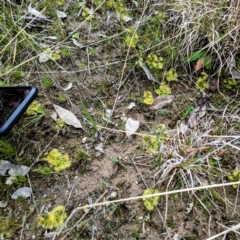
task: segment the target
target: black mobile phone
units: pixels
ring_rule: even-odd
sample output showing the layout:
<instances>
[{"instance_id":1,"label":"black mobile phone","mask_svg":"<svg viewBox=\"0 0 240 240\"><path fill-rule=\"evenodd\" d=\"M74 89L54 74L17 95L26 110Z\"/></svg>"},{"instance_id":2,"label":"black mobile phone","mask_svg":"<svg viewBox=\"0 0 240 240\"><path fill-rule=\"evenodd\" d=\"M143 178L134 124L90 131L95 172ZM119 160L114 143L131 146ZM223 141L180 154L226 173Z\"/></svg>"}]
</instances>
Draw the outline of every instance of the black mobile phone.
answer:
<instances>
[{"instance_id":1,"label":"black mobile phone","mask_svg":"<svg viewBox=\"0 0 240 240\"><path fill-rule=\"evenodd\" d=\"M15 87L0 87L0 136L2 136L9 132L10 130L14 125L20 118L24 113L28 107L32 102L35 98L37 96L38 90L36 87L28 86L19 86Z\"/></svg>"}]
</instances>

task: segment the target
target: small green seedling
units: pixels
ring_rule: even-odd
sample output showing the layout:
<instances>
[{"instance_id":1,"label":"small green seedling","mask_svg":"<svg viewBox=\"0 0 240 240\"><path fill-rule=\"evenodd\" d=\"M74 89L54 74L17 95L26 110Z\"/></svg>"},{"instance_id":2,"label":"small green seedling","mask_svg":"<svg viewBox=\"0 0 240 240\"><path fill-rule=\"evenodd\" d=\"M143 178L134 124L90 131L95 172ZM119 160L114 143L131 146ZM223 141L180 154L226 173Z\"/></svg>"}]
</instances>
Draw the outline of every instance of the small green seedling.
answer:
<instances>
[{"instance_id":1,"label":"small green seedling","mask_svg":"<svg viewBox=\"0 0 240 240\"><path fill-rule=\"evenodd\" d=\"M115 163L119 162L118 158L114 157L110 157L111 161Z\"/></svg>"},{"instance_id":2,"label":"small green seedling","mask_svg":"<svg viewBox=\"0 0 240 240\"><path fill-rule=\"evenodd\" d=\"M182 119L184 119L188 117L193 110L194 108L194 104L192 103L190 103L187 107L186 109L182 115Z\"/></svg>"}]
</instances>

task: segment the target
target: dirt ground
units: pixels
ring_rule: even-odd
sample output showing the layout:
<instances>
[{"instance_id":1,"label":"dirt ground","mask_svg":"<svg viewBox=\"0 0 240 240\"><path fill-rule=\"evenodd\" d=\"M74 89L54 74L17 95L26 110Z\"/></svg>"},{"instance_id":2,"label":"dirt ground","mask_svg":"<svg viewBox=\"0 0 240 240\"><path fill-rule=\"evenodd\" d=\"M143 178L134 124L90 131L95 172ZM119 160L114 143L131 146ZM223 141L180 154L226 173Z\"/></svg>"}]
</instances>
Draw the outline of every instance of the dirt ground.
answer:
<instances>
[{"instance_id":1,"label":"dirt ground","mask_svg":"<svg viewBox=\"0 0 240 240\"><path fill-rule=\"evenodd\" d=\"M239 223L240 219L240 211L239 189L230 186L200 190L191 190L160 197L158 204L153 211L148 211L143 204L143 200L130 200L117 203L94 206L95 203L141 196L146 189L155 188L162 192L229 182L228 175L239 168L239 138L240 134L239 113L239 92L223 91L222 78L219 83L213 78L209 79L210 88L204 93L197 91L195 85L200 73L193 70L192 78L180 71L178 79L169 83L174 101L159 109L153 110L143 102L144 91L154 92L160 86L156 82L149 80L143 70L135 64L137 57L131 48L128 53L121 45L121 36L117 31L120 27L115 19L109 24L98 16L93 29L90 21L86 21L79 27L79 19L70 14L68 19L62 23L63 29L68 33L77 29L80 36L79 41L83 41L87 48L78 48L69 39L62 43L68 50L70 56L42 64L37 59L31 66L23 67L24 76L20 80L22 84L26 83L37 86L39 90L37 99L44 111L44 116L29 127L21 129L31 121L25 114L8 136L3 138L16 148L16 154L7 158L10 162L31 167L25 181L6 186L6 177L0 177L1 201L7 201L7 205L0 209L0 218L4 227L0 231L0 239L85 239L117 239L121 240L136 239L161 239L186 240L205 239L218 234ZM71 216L62 228L45 229L39 225L39 216L60 205L64 206L67 216ZM61 153L68 154L71 161L71 166L60 173L53 171L46 173L40 171L49 164L42 158L53 149L58 149ZM51 117L54 110L54 104L70 111L79 119L84 128L78 129L68 125L56 129L57 122ZM149 152L144 142L144 135L157 136L158 124L164 124L169 135L166 140L160 143L157 151ZM26 185L33 190L30 198L11 199L12 192ZM125 131L125 125L128 118L139 121L140 126L136 133L128 137ZM198 106L204 106L203 114L197 119L194 127L189 126L190 113ZM239 231L235 230L213 239L240 239ZM48 88L43 80L45 76L51 77L52 85ZM114 109L113 115L108 119L105 111ZM71 82L73 86L68 90L62 90ZM132 101L136 106L131 109L127 108ZM80 210L75 210L86 205L93 205ZM53 30L47 28L48 35ZM49 46L57 45L50 41ZM105 36L111 36L106 41ZM160 81L162 76L156 76Z\"/></svg>"}]
</instances>

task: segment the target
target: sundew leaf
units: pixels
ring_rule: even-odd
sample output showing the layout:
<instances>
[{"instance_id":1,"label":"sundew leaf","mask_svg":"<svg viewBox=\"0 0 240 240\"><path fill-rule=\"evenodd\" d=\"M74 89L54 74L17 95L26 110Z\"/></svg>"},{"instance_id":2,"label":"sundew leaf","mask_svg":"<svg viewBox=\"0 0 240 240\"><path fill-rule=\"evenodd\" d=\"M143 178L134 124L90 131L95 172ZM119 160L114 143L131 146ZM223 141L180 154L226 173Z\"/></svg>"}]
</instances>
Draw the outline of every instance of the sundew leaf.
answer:
<instances>
[{"instance_id":1,"label":"sundew leaf","mask_svg":"<svg viewBox=\"0 0 240 240\"><path fill-rule=\"evenodd\" d=\"M190 56L186 57L183 59L184 63L188 62L192 62L195 61L200 58L205 54L206 54L206 50L200 50L202 51L197 51L192 53Z\"/></svg>"}]
</instances>

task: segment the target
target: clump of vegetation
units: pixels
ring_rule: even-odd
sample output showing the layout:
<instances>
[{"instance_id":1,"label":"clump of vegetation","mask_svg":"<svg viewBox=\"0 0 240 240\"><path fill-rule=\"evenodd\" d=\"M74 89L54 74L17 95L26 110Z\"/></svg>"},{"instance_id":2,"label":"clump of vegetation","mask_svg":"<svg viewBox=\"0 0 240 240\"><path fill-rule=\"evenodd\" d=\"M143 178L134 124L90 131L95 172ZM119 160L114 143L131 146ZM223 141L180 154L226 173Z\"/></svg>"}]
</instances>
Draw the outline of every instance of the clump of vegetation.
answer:
<instances>
[{"instance_id":1,"label":"clump of vegetation","mask_svg":"<svg viewBox=\"0 0 240 240\"><path fill-rule=\"evenodd\" d=\"M163 69L164 66L163 61L163 57L161 57L156 54L151 53L151 54L148 55L147 58L146 62L149 68L152 69L158 70Z\"/></svg>"},{"instance_id":2,"label":"clump of vegetation","mask_svg":"<svg viewBox=\"0 0 240 240\"><path fill-rule=\"evenodd\" d=\"M56 61L60 59L61 59L61 54L60 56L61 50L57 49L59 50L53 50L49 48L48 48L44 49L44 50L42 54L40 54L40 59L41 57L43 58L42 61L45 62L49 60L50 59L54 61Z\"/></svg>"},{"instance_id":3,"label":"clump of vegetation","mask_svg":"<svg viewBox=\"0 0 240 240\"><path fill-rule=\"evenodd\" d=\"M168 82L175 81L177 79L178 75L175 69L171 68L170 70L164 73L164 75L166 79Z\"/></svg>"},{"instance_id":4,"label":"clump of vegetation","mask_svg":"<svg viewBox=\"0 0 240 240\"><path fill-rule=\"evenodd\" d=\"M94 12L93 9L89 9L89 8L85 6L83 9L82 14L81 14L83 18L87 20L90 20L96 17L94 15L93 12Z\"/></svg>"},{"instance_id":5,"label":"clump of vegetation","mask_svg":"<svg viewBox=\"0 0 240 240\"><path fill-rule=\"evenodd\" d=\"M60 150L54 149L52 151L47 154L46 155L43 159L44 160L48 162L50 166L53 170L58 172L62 171L71 166L71 160L70 162L68 154L63 155L58 151Z\"/></svg>"},{"instance_id":6,"label":"clump of vegetation","mask_svg":"<svg viewBox=\"0 0 240 240\"><path fill-rule=\"evenodd\" d=\"M43 85L44 87L49 88L53 87L53 85L54 85L52 80L51 79L51 78L45 76L44 78L43 76Z\"/></svg>"},{"instance_id":7,"label":"clump of vegetation","mask_svg":"<svg viewBox=\"0 0 240 240\"><path fill-rule=\"evenodd\" d=\"M209 88L209 84L207 82L208 74L204 72L202 72L201 75L197 80L196 85L196 89L200 91L203 91Z\"/></svg>"},{"instance_id":8,"label":"clump of vegetation","mask_svg":"<svg viewBox=\"0 0 240 240\"><path fill-rule=\"evenodd\" d=\"M240 170L235 170L230 174L229 173L228 178L230 182L235 182L240 181ZM235 184L233 186L234 188L238 188L239 185Z\"/></svg>"},{"instance_id":9,"label":"clump of vegetation","mask_svg":"<svg viewBox=\"0 0 240 240\"><path fill-rule=\"evenodd\" d=\"M145 91L144 94L143 99L143 103L148 105L152 105L154 103L154 99L152 93L149 91Z\"/></svg>"},{"instance_id":10,"label":"clump of vegetation","mask_svg":"<svg viewBox=\"0 0 240 240\"><path fill-rule=\"evenodd\" d=\"M57 125L55 127L56 130L59 130L64 128L65 126L66 128L66 123L60 118L59 118L55 121L57 121Z\"/></svg>"},{"instance_id":11,"label":"clump of vegetation","mask_svg":"<svg viewBox=\"0 0 240 240\"><path fill-rule=\"evenodd\" d=\"M37 115L43 115L45 114L42 108L41 103L40 103L37 101L33 101L33 102L28 108L26 112L26 114L30 116Z\"/></svg>"},{"instance_id":12,"label":"clump of vegetation","mask_svg":"<svg viewBox=\"0 0 240 240\"><path fill-rule=\"evenodd\" d=\"M16 147L11 145L9 142L10 141L4 140L0 140L0 156L4 158L9 158L17 154L17 149Z\"/></svg>"},{"instance_id":13,"label":"clump of vegetation","mask_svg":"<svg viewBox=\"0 0 240 240\"><path fill-rule=\"evenodd\" d=\"M161 96L166 95L170 95L171 94L171 90L169 86L164 82L162 82L159 87L160 88L156 89L156 94L160 95Z\"/></svg>"},{"instance_id":14,"label":"clump of vegetation","mask_svg":"<svg viewBox=\"0 0 240 240\"><path fill-rule=\"evenodd\" d=\"M8 219L10 218L4 217L1 216L0 219L1 223L0 228L0 238L3 239L8 239L13 237L14 233L18 227L18 225L13 222L15 221Z\"/></svg>"},{"instance_id":15,"label":"clump of vegetation","mask_svg":"<svg viewBox=\"0 0 240 240\"><path fill-rule=\"evenodd\" d=\"M143 138L143 146L147 153L154 153L159 151L160 147L162 142L166 141L169 137L168 130L167 130L165 125L163 124L159 124L158 128L155 131L155 135L149 136L151 135L144 135Z\"/></svg>"},{"instance_id":16,"label":"clump of vegetation","mask_svg":"<svg viewBox=\"0 0 240 240\"><path fill-rule=\"evenodd\" d=\"M52 211L47 214L42 214L39 218L39 225L46 229L51 229L56 228L62 226L63 223L67 216L67 215L63 206L57 206L57 207L52 210Z\"/></svg>"},{"instance_id":17,"label":"clump of vegetation","mask_svg":"<svg viewBox=\"0 0 240 240\"><path fill-rule=\"evenodd\" d=\"M147 135L144 135L143 138L143 146L146 150L147 153L154 153L158 151L160 147L160 143L156 135L151 136Z\"/></svg>"},{"instance_id":18,"label":"clump of vegetation","mask_svg":"<svg viewBox=\"0 0 240 240\"><path fill-rule=\"evenodd\" d=\"M128 34L125 39L125 42L128 47L132 48L136 48L136 45L139 39L139 37L137 33L134 33L132 29L130 27L127 32L128 32Z\"/></svg>"},{"instance_id":19,"label":"clump of vegetation","mask_svg":"<svg viewBox=\"0 0 240 240\"><path fill-rule=\"evenodd\" d=\"M160 196L154 196L156 197L143 198L143 203L146 209L150 211L154 210L154 209L157 205L159 201ZM156 189L153 189L149 188L144 191L143 196L153 194L160 193L160 191Z\"/></svg>"},{"instance_id":20,"label":"clump of vegetation","mask_svg":"<svg viewBox=\"0 0 240 240\"><path fill-rule=\"evenodd\" d=\"M223 82L224 84L224 89L235 91L237 91L237 90L239 87L239 85L236 80L230 77L226 79L225 78Z\"/></svg>"},{"instance_id":21,"label":"clump of vegetation","mask_svg":"<svg viewBox=\"0 0 240 240\"><path fill-rule=\"evenodd\" d=\"M166 127L165 124L159 124L157 128L156 133L159 135L161 140L163 141L167 140L170 136Z\"/></svg>"}]
</instances>

